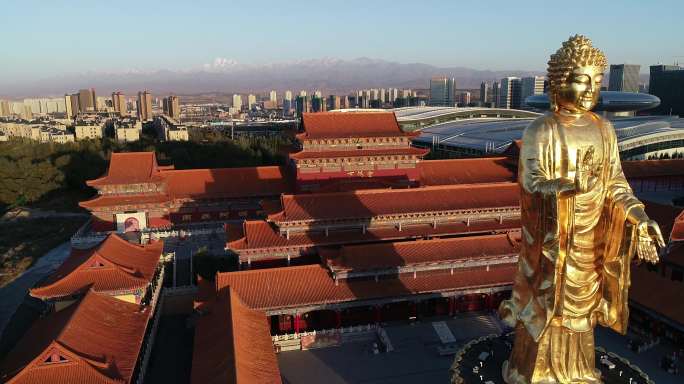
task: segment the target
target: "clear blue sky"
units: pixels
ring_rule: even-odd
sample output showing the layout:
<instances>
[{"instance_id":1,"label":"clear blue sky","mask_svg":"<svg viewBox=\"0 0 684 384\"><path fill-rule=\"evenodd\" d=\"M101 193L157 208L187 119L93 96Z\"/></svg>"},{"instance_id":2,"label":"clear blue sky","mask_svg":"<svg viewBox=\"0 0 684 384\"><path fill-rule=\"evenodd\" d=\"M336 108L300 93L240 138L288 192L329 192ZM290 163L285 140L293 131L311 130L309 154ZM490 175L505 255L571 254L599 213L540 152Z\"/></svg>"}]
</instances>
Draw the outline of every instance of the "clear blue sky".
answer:
<instances>
[{"instance_id":1,"label":"clear blue sky","mask_svg":"<svg viewBox=\"0 0 684 384\"><path fill-rule=\"evenodd\" d=\"M85 1L5 0L0 8L0 35L3 39L0 55L4 80L34 79L88 71L118 72L134 69L144 70L165 69L179 70L197 68L219 57L255 64L327 57L347 59L369 57L406 63L419 62L442 66L457 66L499 70L508 69L543 70L549 55L571 34L580 33L588 36L606 53L611 63L639 63L645 73L648 65L660 62L671 63L675 56L684 56L681 24L684 7L684 0L643 0L577 1L578 8L567 8L567 1L465 1L455 0L433 1L322 1L281 0L276 2L261 0L222 1L124 0L111 1L89 0Z\"/></svg>"}]
</instances>

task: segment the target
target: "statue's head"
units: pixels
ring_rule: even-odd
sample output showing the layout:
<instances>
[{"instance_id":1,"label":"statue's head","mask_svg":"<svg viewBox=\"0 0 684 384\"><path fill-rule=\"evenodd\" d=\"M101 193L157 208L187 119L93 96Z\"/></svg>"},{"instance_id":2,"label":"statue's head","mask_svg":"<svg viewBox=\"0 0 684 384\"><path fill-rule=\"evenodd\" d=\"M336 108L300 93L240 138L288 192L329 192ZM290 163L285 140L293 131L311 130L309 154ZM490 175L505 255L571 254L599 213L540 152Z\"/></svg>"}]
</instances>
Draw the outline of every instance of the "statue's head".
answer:
<instances>
[{"instance_id":1,"label":"statue's head","mask_svg":"<svg viewBox=\"0 0 684 384\"><path fill-rule=\"evenodd\" d=\"M575 113L581 113L592 110L597 103L603 76L607 63L605 55L598 49L592 46L591 40L581 35L575 35L564 42L562 46L556 53L552 55L548 63L549 96L552 110L562 109Z\"/></svg>"}]
</instances>

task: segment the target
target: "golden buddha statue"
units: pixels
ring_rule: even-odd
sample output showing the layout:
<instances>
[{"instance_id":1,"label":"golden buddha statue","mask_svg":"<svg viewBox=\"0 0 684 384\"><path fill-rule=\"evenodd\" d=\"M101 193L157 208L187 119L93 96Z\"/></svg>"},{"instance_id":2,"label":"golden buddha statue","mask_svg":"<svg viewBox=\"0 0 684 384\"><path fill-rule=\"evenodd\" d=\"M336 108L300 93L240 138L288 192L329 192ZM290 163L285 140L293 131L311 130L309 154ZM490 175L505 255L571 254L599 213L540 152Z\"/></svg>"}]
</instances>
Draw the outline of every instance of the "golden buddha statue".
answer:
<instances>
[{"instance_id":1,"label":"golden buddha statue","mask_svg":"<svg viewBox=\"0 0 684 384\"><path fill-rule=\"evenodd\" d=\"M639 259L654 263L658 261L657 246L663 247L664 243L658 225L645 214L643 205L634 195L622 172L615 132L610 122L590 110L597 104L607 58L585 37L576 35L564 43L548 62L549 95L551 110L531 123L524 132L519 162L519 181L521 188L522 245L511 299L502 303L500 313L505 322L515 329L515 340L509 360L503 365L503 375L506 383L600 383L600 373L595 367L593 328L596 323L625 334L628 320L628 290L630 283L630 264L635 254Z\"/></svg>"}]
</instances>

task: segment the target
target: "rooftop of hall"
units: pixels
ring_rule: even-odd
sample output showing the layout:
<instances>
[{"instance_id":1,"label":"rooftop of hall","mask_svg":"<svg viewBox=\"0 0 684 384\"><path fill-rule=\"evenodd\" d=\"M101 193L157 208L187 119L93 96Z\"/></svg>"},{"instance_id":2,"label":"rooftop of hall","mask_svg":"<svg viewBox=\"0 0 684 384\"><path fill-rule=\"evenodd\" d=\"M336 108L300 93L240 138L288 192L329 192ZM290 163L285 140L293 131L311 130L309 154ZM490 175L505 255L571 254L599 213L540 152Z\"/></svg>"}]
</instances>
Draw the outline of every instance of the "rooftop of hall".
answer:
<instances>
[{"instance_id":1,"label":"rooftop of hall","mask_svg":"<svg viewBox=\"0 0 684 384\"><path fill-rule=\"evenodd\" d=\"M30 295L37 298L46 299L69 297L80 294L89 289L99 292L129 292L147 287L152 280L157 269L164 245L161 241L146 245L138 245L130 243L116 234L110 234L99 245L86 249L78 249L72 248L70 255L55 272L37 286L30 290Z\"/></svg>"},{"instance_id":2,"label":"rooftop of hall","mask_svg":"<svg viewBox=\"0 0 684 384\"><path fill-rule=\"evenodd\" d=\"M336 112L302 113L302 119L303 133L296 135L300 140L315 139L352 138L371 137L381 137L414 136L414 134L402 131L393 112L389 112L379 111L377 112Z\"/></svg>"},{"instance_id":3,"label":"rooftop of hall","mask_svg":"<svg viewBox=\"0 0 684 384\"><path fill-rule=\"evenodd\" d=\"M128 383L132 382L150 313L148 309L141 309L138 305L126 302L89 290L83 297L65 308L37 320L8 354L0 365L0 381L15 384L74 383Z\"/></svg>"},{"instance_id":4,"label":"rooftop of hall","mask_svg":"<svg viewBox=\"0 0 684 384\"><path fill-rule=\"evenodd\" d=\"M319 251L323 264L330 269L332 273L345 271L352 272L392 269L409 266L449 264L451 265L479 260L492 259L499 259L505 256L517 255L520 249L520 232L516 231L503 234L483 235L451 238L354 245L347 245L337 248L330 248Z\"/></svg>"},{"instance_id":5,"label":"rooftop of hall","mask_svg":"<svg viewBox=\"0 0 684 384\"><path fill-rule=\"evenodd\" d=\"M227 226L227 235L228 241L225 248L238 252L245 251L272 253L273 248L281 248L293 250L293 256L296 256L295 249L345 244L354 244L403 239L421 239L427 237L438 237L471 234L484 234L496 231L510 231L520 227L519 219L506 218L503 222L496 219L478 220L468 223L464 222L452 223L441 223L436 226L429 224L421 224L407 225L401 228L392 227L370 228L364 232L358 229L352 229L330 230L327 234L321 231L315 232L310 231L292 234L288 237L281 235L274 225L263 220L248 220L240 224L231 225Z\"/></svg>"},{"instance_id":6,"label":"rooftop of hall","mask_svg":"<svg viewBox=\"0 0 684 384\"><path fill-rule=\"evenodd\" d=\"M230 383L239 384L258 383L272 383L276 384L281 382L280 371L273 346L265 313L251 308L244 304L234 289L228 287L210 301L202 305L195 329L191 376L191 384ZM198 283L205 288L210 282L203 280Z\"/></svg>"},{"instance_id":7,"label":"rooftop of hall","mask_svg":"<svg viewBox=\"0 0 684 384\"><path fill-rule=\"evenodd\" d=\"M396 189L373 189L342 192L281 195L281 212L270 214L268 219L275 222L354 219L364 219L379 216L486 208L509 207L519 207L519 186L515 183L493 183L489 184L465 184L430 186L418 188Z\"/></svg>"},{"instance_id":8,"label":"rooftop of hall","mask_svg":"<svg viewBox=\"0 0 684 384\"><path fill-rule=\"evenodd\" d=\"M516 268L515 264L504 264L491 266L487 270L483 267L458 269L452 272L448 270L396 275L390 278L377 279L349 279L337 280L333 279L328 269L320 264L306 265L220 273L216 277L216 290L220 291L229 287L234 290L249 308L267 311L323 304L328 305L352 301L402 297L420 294L458 290L485 289L511 285Z\"/></svg>"}]
</instances>

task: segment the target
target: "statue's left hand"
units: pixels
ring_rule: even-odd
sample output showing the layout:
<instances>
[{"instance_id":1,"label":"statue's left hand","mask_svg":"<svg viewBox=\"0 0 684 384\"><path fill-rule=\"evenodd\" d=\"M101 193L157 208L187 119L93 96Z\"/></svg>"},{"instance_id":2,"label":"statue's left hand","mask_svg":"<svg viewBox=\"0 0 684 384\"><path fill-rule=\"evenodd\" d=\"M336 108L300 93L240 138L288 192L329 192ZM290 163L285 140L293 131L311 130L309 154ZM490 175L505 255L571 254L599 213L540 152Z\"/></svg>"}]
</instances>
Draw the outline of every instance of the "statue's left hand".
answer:
<instances>
[{"instance_id":1,"label":"statue's left hand","mask_svg":"<svg viewBox=\"0 0 684 384\"><path fill-rule=\"evenodd\" d=\"M665 244L658 224L652 220L642 220L637 225L637 230L638 234L637 239L637 255L639 259L655 264L659 261L658 252L657 248L664 248Z\"/></svg>"}]
</instances>

